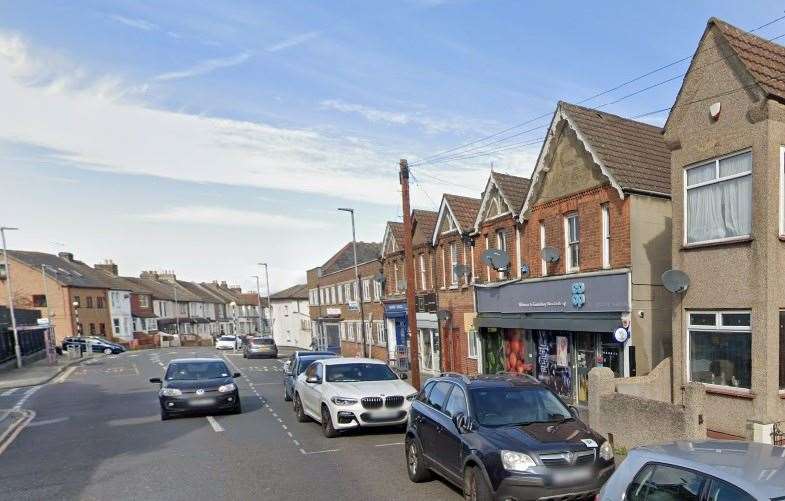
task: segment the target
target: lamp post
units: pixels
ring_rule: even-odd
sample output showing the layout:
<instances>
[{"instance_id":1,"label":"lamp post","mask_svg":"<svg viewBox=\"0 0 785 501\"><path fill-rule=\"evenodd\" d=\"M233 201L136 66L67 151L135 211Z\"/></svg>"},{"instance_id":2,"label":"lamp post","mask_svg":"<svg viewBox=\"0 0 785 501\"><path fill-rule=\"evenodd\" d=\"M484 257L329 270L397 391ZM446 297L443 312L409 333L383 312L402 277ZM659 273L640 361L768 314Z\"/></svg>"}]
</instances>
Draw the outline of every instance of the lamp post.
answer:
<instances>
[{"instance_id":1,"label":"lamp post","mask_svg":"<svg viewBox=\"0 0 785 501\"><path fill-rule=\"evenodd\" d=\"M2 239L3 255L6 279L6 284L11 321L15 348L15 355L18 369L22 367L22 361L14 309L10 270L9 268L6 244L5 231L9 231L18 230L18 228L10 227L0 227L0 235Z\"/></svg>"},{"instance_id":2,"label":"lamp post","mask_svg":"<svg viewBox=\"0 0 785 501\"><path fill-rule=\"evenodd\" d=\"M353 253L355 277L358 289L358 300L361 318L361 324L362 352L363 357L367 356L367 344L363 303L363 289L359 274L357 258L357 252L354 210L354 208L338 208L337 210L350 213L351 217L352 231Z\"/></svg>"},{"instance_id":3,"label":"lamp post","mask_svg":"<svg viewBox=\"0 0 785 501\"><path fill-rule=\"evenodd\" d=\"M269 314L268 319L271 334L274 338L273 325L273 312L270 297L269 275L268 270L268 263L257 263L261 266L264 266L265 270L265 275L266 287L268 310Z\"/></svg>"},{"instance_id":4,"label":"lamp post","mask_svg":"<svg viewBox=\"0 0 785 501\"><path fill-rule=\"evenodd\" d=\"M257 297L257 304L258 308L257 312L258 328L259 335L262 335L263 331L262 326L262 316L261 318L262 312L261 304L260 281L260 277L257 275L250 276L256 279Z\"/></svg>"},{"instance_id":5,"label":"lamp post","mask_svg":"<svg viewBox=\"0 0 785 501\"><path fill-rule=\"evenodd\" d=\"M178 302L177 289L174 283L172 283L172 286L174 294L174 300L175 304L174 305L176 322L176 326L175 330L177 335L179 336L180 332L179 327L179 306Z\"/></svg>"}]
</instances>

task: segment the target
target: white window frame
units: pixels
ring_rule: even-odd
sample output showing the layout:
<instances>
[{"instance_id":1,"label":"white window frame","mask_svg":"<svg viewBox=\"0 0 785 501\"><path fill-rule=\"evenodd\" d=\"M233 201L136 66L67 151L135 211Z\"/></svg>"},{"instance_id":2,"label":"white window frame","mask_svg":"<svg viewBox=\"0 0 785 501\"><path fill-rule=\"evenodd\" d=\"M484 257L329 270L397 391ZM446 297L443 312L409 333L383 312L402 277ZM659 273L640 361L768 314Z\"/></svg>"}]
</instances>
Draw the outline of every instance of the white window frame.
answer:
<instances>
[{"instance_id":1,"label":"white window frame","mask_svg":"<svg viewBox=\"0 0 785 501\"><path fill-rule=\"evenodd\" d=\"M451 280L450 284L452 288L458 286L460 281L458 275L455 270L455 268L458 263L458 250L457 243L458 242L454 241L449 244L450 254L450 276Z\"/></svg>"},{"instance_id":2,"label":"white window frame","mask_svg":"<svg viewBox=\"0 0 785 501\"><path fill-rule=\"evenodd\" d=\"M698 246L717 243L730 242L749 239L751 234L692 242L688 242L688 211L687 194L689 190L705 186L748 176L752 176L754 164L754 158L751 158L751 170L746 172L739 173L723 177L719 176L719 164L721 160L748 153L751 155L751 148L741 150L717 157L708 159L686 166L683 170L683 225L683 244L685 247ZM699 183L689 187L687 185L687 175L688 171L694 168L703 167L713 162L715 165L715 179ZM754 185L751 195L754 198Z\"/></svg>"},{"instance_id":3,"label":"white window frame","mask_svg":"<svg viewBox=\"0 0 785 501\"><path fill-rule=\"evenodd\" d=\"M497 249L507 252L508 245L506 232L506 228L496 229L495 235L496 233L496 241L497 239L496 245ZM499 270L498 275L499 280L504 278L504 272L500 271Z\"/></svg>"},{"instance_id":4,"label":"white window frame","mask_svg":"<svg viewBox=\"0 0 785 501\"><path fill-rule=\"evenodd\" d=\"M580 270L580 224L578 212L574 212L564 216L565 249L565 269L567 273L573 273ZM578 234L576 240L570 240L570 221L575 219L576 229ZM577 260L578 264L574 266L572 264L573 253L572 252L572 245L577 245Z\"/></svg>"},{"instance_id":5,"label":"white window frame","mask_svg":"<svg viewBox=\"0 0 785 501\"><path fill-rule=\"evenodd\" d=\"M692 331L700 331L736 333L744 333L749 334L751 347L750 354L751 360L753 356L752 347L752 319L751 310L685 310L686 333L685 340L685 358L686 374L688 381L692 382L691 369L691 354L690 350L691 336ZM750 326L722 326L722 314L745 314L750 316ZM715 315L715 323L713 326L707 325L695 325L691 324L691 315L698 314ZM740 393L751 393L752 389L707 383L703 383L708 387L717 389L728 390ZM752 379L750 383L752 386Z\"/></svg>"},{"instance_id":6,"label":"white window frame","mask_svg":"<svg viewBox=\"0 0 785 501\"><path fill-rule=\"evenodd\" d=\"M491 281L490 276L490 270L491 270L490 266L486 266L486 279L489 283ZM484 239L485 241L485 251L487 251L490 249L489 246L489 237L487 234Z\"/></svg>"},{"instance_id":7,"label":"white window frame","mask_svg":"<svg viewBox=\"0 0 785 501\"><path fill-rule=\"evenodd\" d=\"M442 260L443 276L442 289L446 288L447 286L446 262L446 246L442 244Z\"/></svg>"},{"instance_id":8,"label":"white window frame","mask_svg":"<svg viewBox=\"0 0 785 501\"><path fill-rule=\"evenodd\" d=\"M542 251L546 246L546 235L545 226L544 222L540 222L539 227L540 239L541 261L541 274L543 277L548 275L547 264L546 260L542 256Z\"/></svg>"},{"instance_id":9,"label":"white window frame","mask_svg":"<svg viewBox=\"0 0 785 501\"><path fill-rule=\"evenodd\" d=\"M602 266L606 269L610 268L610 222L609 203L601 204L601 218L602 240L601 244L602 246Z\"/></svg>"},{"instance_id":10,"label":"white window frame","mask_svg":"<svg viewBox=\"0 0 785 501\"><path fill-rule=\"evenodd\" d=\"M364 302L371 302L372 300L370 285L370 279L362 279L363 289L363 298Z\"/></svg>"},{"instance_id":11,"label":"white window frame","mask_svg":"<svg viewBox=\"0 0 785 501\"><path fill-rule=\"evenodd\" d=\"M387 347L387 343L388 345L386 331L384 327L384 322L380 320L376 320L374 323L376 329L377 335L377 340L379 345Z\"/></svg>"},{"instance_id":12,"label":"white window frame","mask_svg":"<svg viewBox=\"0 0 785 501\"><path fill-rule=\"evenodd\" d=\"M343 301L344 303L343 296L344 289L342 285L338 285L336 289L337 293L337 303L342 305Z\"/></svg>"},{"instance_id":13,"label":"white window frame","mask_svg":"<svg viewBox=\"0 0 785 501\"><path fill-rule=\"evenodd\" d=\"M358 285L356 281L352 281L352 300L358 302L359 302L359 292Z\"/></svg>"},{"instance_id":14,"label":"white window frame","mask_svg":"<svg viewBox=\"0 0 785 501\"><path fill-rule=\"evenodd\" d=\"M475 360L478 360L480 351L479 335L476 329L470 329L467 336L468 345L467 354L467 358Z\"/></svg>"},{"instance_id":15,"label":"white window frame","mask_svg":"<svg viewBox=\"0 0 785 501\"><path fill-rule=\"evenodd\" d=\"M425 266L425 258L424 260L425 253L419 255L420 276L421 286L421 290L427 290L427 276Z\"/></svg>"}]
</instances>

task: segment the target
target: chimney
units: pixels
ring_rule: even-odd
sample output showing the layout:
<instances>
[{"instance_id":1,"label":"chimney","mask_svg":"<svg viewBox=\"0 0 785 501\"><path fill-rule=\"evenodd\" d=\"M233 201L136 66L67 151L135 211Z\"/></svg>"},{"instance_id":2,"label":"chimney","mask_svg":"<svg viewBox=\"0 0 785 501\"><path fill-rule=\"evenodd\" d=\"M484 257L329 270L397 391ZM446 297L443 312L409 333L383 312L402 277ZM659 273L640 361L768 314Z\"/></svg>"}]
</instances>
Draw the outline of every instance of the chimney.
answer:
<instances>
[{"instance_id":1,"label":"chimney","mask_svg":"<svg viewBox=\"0 0 785 501\"><path fill-rule=\"evenodd\" d=\"M59 252L57 256L67 261L72 262L74 261L74 254L69 252Z\"/></svg>"},{"instance_id":2,"label":"chimney","mask_svg":"<svg viewBox=\"0 0 785 501\"><path fill-rule=\"evenodd\" d=\"M162 281L165 281L170 283L174 283L176 280L176 276L173 270L165 270L160 273L158 273L158 279Z\"/></svg>"},{"instance_id":3,"label":"chimney","mask_svg":"<svg viewBox=\"0 0 785 501\"><path fill-rule=\"evenodd\" d=\"M238 293L242 293L242 289L240 286L236 285L229 287L229 289L230 291Z\"/></svg>"},{"instance_id":4,"label":"chimney","mask_svg":"<svg viewBox=\"0 0 785 501\"><path fill-rule=\"evenodd\" d=\"M111 260L107 259L102 263L94 265L94 268L97 270L103 271L110 274L114 276L118 276L118 266Z\"/></svg>"},{"instance_id":5,"label":"chimney","mask_svg":"<svg viewBox=\"0 0 785 501\"><path fill-rule=\"evenodd\" d=\"M157 280L158 278L158 273L154 271L142 271L140 274L140 278Z\"/></svg>"},{"instance_id":6,"label":"chimney","mask_svg":"<svg viewBox=\"0 0 785 501\"><path fill-rule=\"evenodd\" d=\"M221 281L220 286L223 288L227 289L228 287L227 282L225 281Z\"/></svg>"}]
</instances>

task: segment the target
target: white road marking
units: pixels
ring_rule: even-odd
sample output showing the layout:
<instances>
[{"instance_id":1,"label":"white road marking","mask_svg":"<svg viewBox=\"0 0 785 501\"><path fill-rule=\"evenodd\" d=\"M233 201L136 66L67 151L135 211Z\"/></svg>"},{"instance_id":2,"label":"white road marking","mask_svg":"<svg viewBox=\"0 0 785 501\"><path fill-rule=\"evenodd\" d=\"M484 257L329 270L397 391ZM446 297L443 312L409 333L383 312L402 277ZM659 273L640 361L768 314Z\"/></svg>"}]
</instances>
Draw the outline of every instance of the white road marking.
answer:
<instances>
[{"instance_id":1,"label":"white road marking","mask_svg":"<svg viewBox=\"0 0 785 501\"><path fill-rule=\"evenodd\" d=\"M35 386L28 389L24 394L20 400L14 405L13 410L20 410L29 397L33 395L41 386Z\"/></svg>"},{"instance_id":2,"label":"white road marking","mask_svg":"<svg viewBox=\"0 0 785 501\"><path fill-rule=\"evenodd\" d=\"M215 432L223 432L224 428L215 420L213 416L207 416L206 418L207 420L210 424Z\"/></svg>"},{"instance_id":3,"label":"white road marking","mask_svg":"<svg viewBox=\"0 0 785 501\"><path fill-rule=\"evenodd\" d=\"M71 418L66 416L64 417L56 418L45 420L40 420L31 422L26 426L31 427L42 426L62 422Z\"/></svg>"},{"instance_id":4,"label":"white road marking","mask_svg":"<svg viewBox=\"0 0 785 501\"><path fill-rule=\"evenodd\" d=\"M58 377L55 381L55 383L63 383L77 367L76 366L72 366L65 370L62 375Z\"/></svg>"},{"instance_id":5,"label":"white road marking","mask_svg":"<svg viewBox=\"0 0 785 501\"><path fill-rule=\"evenodd\" d=\"M20 388L12 388L6 391L1 394L0 395L1 396L5 397L6 396L10 396Z\"/></svg>"},{"instance_id":6,"label":"white road marking","mask_svg":"<svg viewBox=\"0 0 785 501\"><path fill-rule=\"evenodd\" d=\"M301 454L306 455L320 454L340 451L342 449L331 449L319 451L314 451L308 452L301 448L300 449Z\"/></svg>"},{"instance_id":7,"label":"white road marking","mask_svg":"<svg viewBox=\"0 0 785 501\"><path fill-rule=\"evenodd\" d=\"M168 352L168 354L173 355L173 354L177 354L177 352L175 351L172 351Z\"/></svg>"},{"instance_id":8,"label":"white road marking","mask_svg":"<svg viewBox=\"0 0 785 501\"><path fill-rule=\"evenodd\" d=\"M293 438L293 437L292 433L287 431L287 435L291 438Z\"/></svg>"},{"instance_id":9,"label":"white road marking","mask_svg":"<svg viewBox=\"0 0 785 501\"><path fill-rule=\"evenodd\" d=\"M395 443L378 444L374 446L376 447L380 447L395 446L402 445L405 443L401 442L397 442Z\"/></svg>"},{"instance_id":10,"label":"white road marking","mask_svg":"<svg viewBox=\"0 0 785 501\"><path fill-rule=\"evenodd\" d=\"M162 362L158 362L158 364L162 367L164 367L164 364Z\"/></svg>"},{"instance_id":11,"label":"white road marking","mask_svg":"<svg viewBox=\"0 0 785 501\"><path fill-rule=\"evenodd\" d=\"M138 354L129 354L128 357L137 357L140 355Z\"/></svg>"},{"instance_id":12,"label":"white road marking","mask_svg":"<svg viewBox=\"0 0 785 501\"><path fill-rule=\"evenodd\" d=\"M300 446L300 442L298 440L294 439L293 438L293 443L297 446L299 447Z\"/></svg>"},{"instance_id":13,"label":"white road marking","mask_svg":"<svg viewBox=\"0 0 785 501\"><path fill-rule=\"evenodd\" d=\"M0 437L0 454L1 456L6 449L29 423L34 419L36 415L35 411L30 410L22 411L26 416L19 421L13 426L5 431Z\"/></svg>"},{"instance_id":14,"label":"white road marking","mask_svg":"<svg viewBox=\"0 0 785 501\"><path fill-rule=\"evenodd\" d=\"M138 425L156 422L160 420L159 415L153 415L149 416L116 419L107 421L105 425L112 427L125 426Z\"/></svg>"},{"instance_id":15,"label":"white road marking","mask_svg":"<svg viewBox=\"0 0 785 501\"><path fill-rule=\"evenodd\" d=\"M276 418L279 423L282 423L282 419L280 418Z\"/></svg>"}]
</instances>

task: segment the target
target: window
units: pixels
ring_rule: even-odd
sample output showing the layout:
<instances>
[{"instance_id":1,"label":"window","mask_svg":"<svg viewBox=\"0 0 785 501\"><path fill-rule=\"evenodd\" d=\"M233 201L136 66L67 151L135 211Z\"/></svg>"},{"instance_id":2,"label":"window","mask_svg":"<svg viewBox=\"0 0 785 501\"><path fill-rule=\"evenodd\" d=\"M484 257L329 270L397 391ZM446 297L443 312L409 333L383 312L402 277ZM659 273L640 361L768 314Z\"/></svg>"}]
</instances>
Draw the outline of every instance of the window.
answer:
<instances>
[{"instance_id":1,"label":"window","mask_svg":"<svg viewBox=\"0 0 785 501\"><path fill-rule=\"evenodd\" d=\"M387 333L383 321L377 321L376 326L378 334L379 344L385 346L387 346L388 341L387 337Z\"/></svg>"},{"instance_id":2,"label":"window","mask_svg":"<svg viewBox=\"0 0 785 501\"><path fill-rule=\"evenodd\" d=\"M338 304L343 304L344 302L344 287L340 284L337 288L337 300Z\"/></svg>"},{"instance_id":3,"label":"window","mask_svg":"<svg viewBox=\"0 0 785 501\"><path fill-rule=\"evenodd\" d=\"M468 331L468 358L474 359L478 358L479 337L477 332L474 328Z\"/></svg>"},{"instance_id":4,"label":"window","mask_svg":"<svg viewBox=\"0 0 785 501\"><path fill-rule=\"evenodd\" d=\"M89 331L91 335L95 335L96 333L96 328L95 323L90 323L89 326Z\"/></svg>"},{"instance_id":5,"label":"window","mask_svg":"<svg viewBox=\"0 0 785 501\"><path fill-rule=\"evenodd\" d=\"M459 280L458 274L456 270L456 267L458 263L458 251L456 241L449 244L450 259L451 273L451 285L457 285Z\"/></svg>"},{"instance_id":6,"label":"window","mask_svg":"<svg viewBox=\"0 0 785 501\"><path fill-rule=\"evenodd\" d=\"M46 296L44 295L33 295L32 298L32 302L34 307L46 307L47 305Z\"/></svg>"},{"instance_id":7,"label":"window","mask_svg":"<svg viewBox=\"0 0 785 501\"><path fill-rule=\"evenodd\" d=\"M546 246L546 237L545 226L543 222L540 222L539 228L540 232L540 246L541 252ZM544 258L541 257L541 276L547 276L547 263Z\"/></svg>"},{"instance_id":8,"label":"window","mask_svg":"<svg viewBox=\"0 0 785 501\"><path fill-rule=\"evenodd\" d=\"M427 272L425 266L425 254L419 254L420 282L420 290L427 290L428 286L427 285Z\"/></svg>"},{"instance_id":9,"label":"window","mask_svg":"<svg viewBox=\"0 0 785 501\"><path fill-rule=\"evenodd\" d=\"M648 464L638 473L630 484L626 492L626 499L630 501L697 501L701 498L701 494L706 478L696 472L681 468L657 464Z\"/></svg>"},{"instance_id":10,"label":"window","mask_svg":"<svg viewBox=\"0 0 785 501\"><path fill-rule=\"evenodd\" d=\"M715 385L749 389L751 382L751 335L750 314L747 310L740 312L688 312L688 368L691 381Z\"/></svg>"},{"instance_id":11,"label":"window","mask_svg":"<svg viewBox=\"0 0 785 501\"><path fill-rule=\"evenodd\" d=\"M445 402L445 398L447 394L451 388L452 384L445 382L438 382L434 387L430 393L428 399L428 404L435 409L440 411L443 409Z\"/></svg>"},{"instance_id":12,"label":"window","mask_svg":"<svg viewBox=\"0 0 785 501\"><path fill-rule=\"evenodd\" d=\"M353 301L359 301L358 287L358 283L353 281L352 286L352 297Z\"/></svg>"},{"instance_id":13,"label":"window","mask_svg":"<svg viewBox=\"0 0 785 501\"><path fill-rule=\"evenodd\" d=\"M374 300L376 301L380 301L382 296L382 286L380 281L376 280L373 281L374 289Z\"/></svg>"},{"instance_id":14,"label":"window","mask_svg":"<svg viewBox=\"0 0 785 501\"><path fill-rule=\"evenodd\" d=\"M462 389L458 386L454 386L445 406L444 411L448 416L453 417L459 413L467 414L467 408L465 395Z\"/></svg>"},{"instance_id":15,"label":"window","mask_svg":"<svg viewBox=\"0 0 785 501\"><path fill-rule=\"evenodd\" d=\"M447 284L447 272L446 255L446 251L447 253L446 247L442 246L442 267L443 275L442 288L445 288Z\"/></svg>"},{"instance_id":16,"label":"window","mask_svg":"<svg viewBox=\"0 0 785 501\"><path fill-rule=\"evenodd\" d=\"M487 234L484 236L485 244L485 249L486 251L490 249L489 244L489 238ZM490 281L490 266L486 266L486 274L485 276L487 281Z\"/></svg>"},{"instance_id":17,"label":"window","mask_svg":"<svg viewBox=\"0 0 785 501\"><path fill-rule=\"evenodd\" d=\"M100 335L105 335L106 333L106 327L104 323L100 323L99 325L99 329ZM91 325L92 327L92 324Z\"/></svg>"},{"instance_id":18,"label":"window","mask_svg":"<svg viewBox=\"0 0 785 501\"><path fill-rule=\"evenodd\" d=\"M115 318L116 319L113 319L114 332L115 334L119 334L120 332L120 323L119 319Z\"/></svg>"},{"instance_id":19,"label":"window","mask_svg":"<svg viewBox=\"0 0 785 501\"><path fill-rule=\"evenodd\" d=\"M93 308L93 299L91 296L87 296L86 299L86 308Z\"/></svg>"},{"instance_id":20,"label":"window","mask_svg":"<svg viewBox=\"0 0 785 501\"><path fill-rule=\"evenodd\" d=\"M501 229L502 230L497 230L496 235L497 249L507 251L507 238L505 230Z\"/></svg>"},{"instance_id":21,"label":"window","mask_svg":"<svg viewBox=\"0 0 785 501\"><path fill-rule=\"evenodd\" d=\"M709 501L754 501L754 498L744 491L729 483L718 479L713 479L711 486L709 489L707 499Z\"/></svg>"},{"instance_id":22,"label":"window","mask_svg":"<svg viewBox=\"0 0 785 501\"><path fill-rule=\"evenodd\" d=\"M751 232L752 212L752 158L751 151L717 159L685 169L685 240L686 244L713 242L749 236Z\"/></svg>"},{"instance_id":23,"label":"window","mask_svg":"<svg viewBox=\"0 0 785 501\"><path fill-rule=\"evenodd\" d=\"M577 271L579 268L579 223L578 214L572 214L565 217L566 266L567 273Z\"/></svg>"},{"instance_id":24,"label":"window","mask_svg":"<svg viewBox=\"0 0 785 501\"><path fill-rule=\"evenodd\" d=\"M96 298L96 307L99 309L103 309L104 307L104 298L100 296Z\"/></svg>"},{"instance_id":25,"label":"window","mask_svg":"<svg viewBox=\"0 0 785 501\"><path fill-rule=\"evenodd\" d=\"M150 300L149 296L145 295L142 295L138 296L138 301L139 307L144 308L149 308L150 306Z\"/></svg>"},{"instance_id":26,"label":"window","mask_svg":"<svg viewBox=\"0 0 785 501\"><path fill-rule=\"evenodd\" d=\"M603 204L601 207L602 239L602 264L603 268L610 268L610 221L609 208L608 204Z\"/></svg>"},{"instance_id":27,"label":"window","mask_svg":"<svg viewBox=\"0 0 785 501\"><path fill-rule=\"evenodd\" d=\"M362 280L363 290L363 298L364 302L368 302L371 301L370 283L370 279L364 279Z\"/></svg>"}]
</instances>

